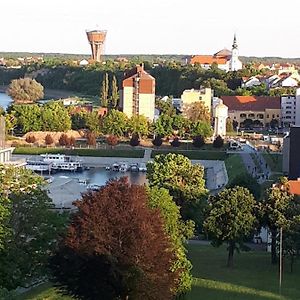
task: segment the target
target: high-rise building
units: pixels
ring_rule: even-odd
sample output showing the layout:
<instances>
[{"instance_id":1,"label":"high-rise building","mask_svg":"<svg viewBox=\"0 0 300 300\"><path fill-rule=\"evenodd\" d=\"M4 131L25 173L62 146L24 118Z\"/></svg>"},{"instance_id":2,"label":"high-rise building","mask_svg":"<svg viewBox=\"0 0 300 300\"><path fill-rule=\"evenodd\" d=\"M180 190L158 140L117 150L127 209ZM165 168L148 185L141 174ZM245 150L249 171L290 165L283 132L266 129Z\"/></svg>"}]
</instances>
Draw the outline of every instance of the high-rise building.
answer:
<instances>
[{"instance_id":1,"label":"high-rise building","mask_svg":"<svg viewBox=\"0 0 300 300\"><path fill-rule=\"evenodd\" d=\"M152 121L154 119L155 105L155 79L149 74L144 70L143 63L128 72L126 72L122 83L121 98L120 105L123 111L129 118L134 115L143 115Z\"/></svg>"},{"instance_id":2,"label":"high-rise building","mask_svg":"<svg viewBox=\"0 0 300 300\"><path fill-rule=\"evenodd\" d=\"M87 30L86 32L88 40L91 46L92 54L92 59L95 61L100 62L104 51L104 44L106 37L107 31L103 30L99 30L95 29L97 30Z\"/></svg>"}]
</instances>

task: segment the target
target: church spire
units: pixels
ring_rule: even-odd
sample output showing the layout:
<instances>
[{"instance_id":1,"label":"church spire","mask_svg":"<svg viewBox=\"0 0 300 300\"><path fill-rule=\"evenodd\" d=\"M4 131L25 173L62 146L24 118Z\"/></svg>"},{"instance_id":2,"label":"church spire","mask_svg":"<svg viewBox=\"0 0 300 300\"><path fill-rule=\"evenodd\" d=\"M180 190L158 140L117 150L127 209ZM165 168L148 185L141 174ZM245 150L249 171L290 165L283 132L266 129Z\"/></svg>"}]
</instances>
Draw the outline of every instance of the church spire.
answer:
<instances>
[{"instance_id":1,"label":"church spire","mask_svg":"<svg viewBox=\"0 0 300 300\"><path fill-rule=\"evenodd\" d=\"M234 33L234 37L233 42L232 49L237 49L238 47L236 39L236 33Z\"/></svg>"}]
</instances>

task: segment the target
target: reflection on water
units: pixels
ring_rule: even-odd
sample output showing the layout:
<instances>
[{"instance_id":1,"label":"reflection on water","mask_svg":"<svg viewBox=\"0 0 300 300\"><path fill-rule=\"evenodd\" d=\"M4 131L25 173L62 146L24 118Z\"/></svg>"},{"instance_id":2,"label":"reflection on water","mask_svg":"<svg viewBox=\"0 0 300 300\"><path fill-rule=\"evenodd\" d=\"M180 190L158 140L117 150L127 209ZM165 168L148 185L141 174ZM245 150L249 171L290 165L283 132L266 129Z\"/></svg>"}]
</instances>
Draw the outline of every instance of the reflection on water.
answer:
<instances>
[{"instance_id":1,"label":"reflection on water","mask_svg":"<svg viewBox=\"0 0 300 300\"><path fill-rule=\"evenodd\" d=\"M0 105L5 111L6 109L9 105L10 105L12 101L11 96L10 98L7 94L0 92Z\"/></svg>"},{"instance_id":2,"label":"reflection on water","mask_svg":"<svg viewBox=\"0 0 300 300\"><path fill-rule=\"evenodd\" d=\"M146 173L136 172L126 172L124 173L120 172L106 171L105 168L92 168L92 169L74 173L75 172L59 172L55 174L51 175L55 178L53 179L57 178L62 177L60 176L71 178L77 178L81 180L87 180L87 183L90 184L105 185L105 184L109 179L118 178L126 176L128 177L130 183L134 184L138 184L141 185L147 182L146 177Z\"/></svg>"}]
</instances>

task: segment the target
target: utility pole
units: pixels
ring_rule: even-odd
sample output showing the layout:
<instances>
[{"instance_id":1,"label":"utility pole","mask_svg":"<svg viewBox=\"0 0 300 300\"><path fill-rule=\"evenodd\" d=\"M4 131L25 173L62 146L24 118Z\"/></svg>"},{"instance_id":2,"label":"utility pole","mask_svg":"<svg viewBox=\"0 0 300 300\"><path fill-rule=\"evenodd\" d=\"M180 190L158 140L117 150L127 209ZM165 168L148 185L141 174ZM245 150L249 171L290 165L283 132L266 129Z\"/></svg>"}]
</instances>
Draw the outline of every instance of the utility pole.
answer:
<instances>
[{"instance_id":1,"label":"utility pole","mask_svg":"<svg viewBox=\"0 0 300 300\"><path fill-rule=\"evenodd\" d=\"M281 226L280 231L280 241L279 258L279 293L281 294L282 283L282 279L283 263L283 255L282 251L283 235L283 229Z\"/></svg>"}]
</instances>

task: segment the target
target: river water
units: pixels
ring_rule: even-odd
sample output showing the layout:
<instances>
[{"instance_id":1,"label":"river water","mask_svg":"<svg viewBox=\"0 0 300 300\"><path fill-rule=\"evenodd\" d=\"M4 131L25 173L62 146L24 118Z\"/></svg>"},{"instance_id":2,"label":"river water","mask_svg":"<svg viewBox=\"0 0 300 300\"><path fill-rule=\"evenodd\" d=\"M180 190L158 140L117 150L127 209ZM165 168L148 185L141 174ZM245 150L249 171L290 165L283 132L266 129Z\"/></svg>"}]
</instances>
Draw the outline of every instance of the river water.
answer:
<instances>
[{"instance_id":1,"label":"river water","mask_svg":"<svg viewBox=\"0 0 300 300\"><path fill-rule=\"evenodd\" d=\"M10 104L11 104L12 100L10 96L9 96L5 93L0 92L0 105L5 111Z\"/></svg>"}]
</instances>

